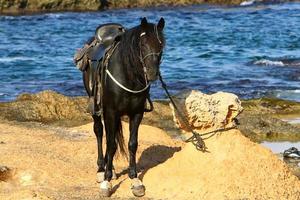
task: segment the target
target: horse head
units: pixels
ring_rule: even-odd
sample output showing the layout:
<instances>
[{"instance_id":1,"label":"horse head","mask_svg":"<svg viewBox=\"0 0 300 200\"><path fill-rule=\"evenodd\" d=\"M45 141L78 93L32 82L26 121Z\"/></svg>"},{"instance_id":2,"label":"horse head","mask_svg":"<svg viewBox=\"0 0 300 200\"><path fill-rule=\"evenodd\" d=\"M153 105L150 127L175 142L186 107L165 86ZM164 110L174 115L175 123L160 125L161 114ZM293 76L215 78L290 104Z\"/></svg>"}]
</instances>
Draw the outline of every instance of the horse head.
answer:
<instances>
[{"instance_id":1,"label":"horse head","mask_svg":"<svg viewBox=\"0 0 300 200\"><path fill-rule=\"evenodd\" d=\"M163 18L161 18L157 24L148 23L146 18L141 19L140 30L140 59L142 64L148 81L153 81L157 79L158 78L159 70L159 66L161 62L162 55L165 42L163 32L165 22Z\"/></svg>"}]
</instances>

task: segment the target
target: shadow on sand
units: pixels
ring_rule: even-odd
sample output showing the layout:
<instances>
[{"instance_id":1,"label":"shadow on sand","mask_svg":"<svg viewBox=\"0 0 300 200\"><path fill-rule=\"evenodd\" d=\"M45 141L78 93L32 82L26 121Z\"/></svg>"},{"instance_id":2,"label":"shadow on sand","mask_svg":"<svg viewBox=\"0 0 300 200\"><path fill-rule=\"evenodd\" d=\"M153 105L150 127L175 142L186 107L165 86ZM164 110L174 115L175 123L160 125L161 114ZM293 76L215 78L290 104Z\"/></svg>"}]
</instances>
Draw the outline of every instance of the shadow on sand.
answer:
<instances>
[{"instance_id":1,"label":"shadow on sand","mask_svg":"<svg viewBox=\"0 0 300 200\"><path fill-rule=\"evenodd\" d=\"M162 163L163 163L170 158L177 152L181 150L181 147L170 147L163 145L152 145L143 151L138 162L137 161L138 172L141 172L139 176L137 177L142 181L144 177L148 170ZM120 186L127 178L126 176L126 178L122 180L112 188L112 194L116 192L116 191ZM119 178L123 175L127 174L129 169L125 169L119 173L117 173L117 178Z\"/></svg>"},{"instance_id":2,"label":"shadow on sand","mask_svg":"<svg viewBox=\"0 0 300 200\"><path fill-rule=\"evenodd\" d=\"M137 164L138 169L139 170L137 171L142 173L138 177L142 180L147 171L152 168L155 167L160 164L165 162L167 160L172 157L174 153L180 151L182 147L170 147L163 145L152 145L143 151ZM117 174L118 179L119 177L128 173L128 169L124 169L124 170Z\"/></svg>"},{"instance_id":3,"label":"shadow on sand","mask_svg":"<svg viewBox=\"0 0 300 200\"><path fill-rule=\"evenodd\" d=\"M181 150L181 147L170 147L162 145L154 145L144 150L138 162L138 165L140 169L141 173L139 176L140 179L143 180L144 176L147 172L150 169L157 166L158 165L165 162L167 160L173 156L175 152L177 152Z\"/></svg>"}]
</instances>

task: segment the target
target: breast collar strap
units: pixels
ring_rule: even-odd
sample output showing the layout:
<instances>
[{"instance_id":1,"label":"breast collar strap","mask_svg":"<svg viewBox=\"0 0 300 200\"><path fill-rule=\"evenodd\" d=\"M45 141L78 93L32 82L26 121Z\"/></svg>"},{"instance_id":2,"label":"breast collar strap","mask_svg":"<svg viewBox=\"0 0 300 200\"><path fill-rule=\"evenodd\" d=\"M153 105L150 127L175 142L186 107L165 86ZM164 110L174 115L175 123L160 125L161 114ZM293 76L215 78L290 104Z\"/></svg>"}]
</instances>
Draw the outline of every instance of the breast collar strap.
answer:
<instances>
[{"instance_id":1,"label":"breast collar strap","mask_svg":"<svg viewBox=\"0 0 300 200\"><path fill-rule=\"evenodd\" d=\"M114 83L124 90L128 92L136 94L139 93L146 91L149 88L150 84L151 83L146 83L146 85L143 89L139 90L132 90L126 87L117 80L110 72L108 68L108 64L109 60L118 46L119 44L119 42L117 43L109 50L108 50L106 58L104 60L104 65L106 74L109 76Z\"/></svg>"}]
</instances>

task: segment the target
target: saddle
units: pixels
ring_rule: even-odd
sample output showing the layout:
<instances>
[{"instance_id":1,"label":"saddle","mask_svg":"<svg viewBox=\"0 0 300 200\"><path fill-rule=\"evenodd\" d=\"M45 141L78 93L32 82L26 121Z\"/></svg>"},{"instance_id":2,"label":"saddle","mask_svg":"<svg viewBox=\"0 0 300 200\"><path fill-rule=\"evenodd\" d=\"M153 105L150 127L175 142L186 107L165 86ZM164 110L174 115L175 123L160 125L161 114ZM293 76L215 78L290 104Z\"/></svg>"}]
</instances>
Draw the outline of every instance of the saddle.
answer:
<instances>
[{"instance_id":1,"label":"saddle","mask_svg":"<svg viewBox=\"0 0 300 200\"><path fill-rule=\"evenodd\" d=\"M121 35L125 32L125 28L121 25L116 23L110 23L98 26L95 32L95 35L88 40L85 44L83 48L80 49L75 53L74 58L74 62L78 69L82 71L85 71L88 66L88 62L95 63L99 62L103 57L105 53L109 48L115 41L117 37Z\"/></svg>"},{"instance_id":2,"label":"saddle","mask_svg":"<svg viewBox=\"0 0 300 200\"><path fill-rule=\"evenodd\" d=\"M109 61L109 57L113 52L114 48L117 44L119 40L118 38L125 32L125 28L121 24L113 23L110 23L98 26L95 32L95 35L88 40L81 49L77 50L74 56L74 62L77 68L83 72L88 74L88 85L85 85L87 92L89 96L89 104L88 111L93 115L102 115L102 109L103 107L101 99L102 99L102 88L104 68L105 63ZM150 105L150 109L147 108L147 103L145 106L145 112L151 112L153 109L153 103L148 95L147 100Z\"/></svg>"},{"instance_id":3,"label":"saddle","mask_svg":"<svg viewBox=\"0 0 300 200\"><path fill-rule=\"evenodd\" d=\"M92 37L85 43L83 47L76 52L74 56L74 62L78 69L83 72L88 73L88 85L86 85L87 91L89 95L89 107L88 109L91 114L101 115L102 109L101 101L102 95L102 89L101 91L102 83L101 77L103 66L102 68L104 58L106 54L109 50L114 45L117 38L125 32L125 28L121 25L116 23L111 23L98 26L93 37Z\"/></svg>"}]
</instances>

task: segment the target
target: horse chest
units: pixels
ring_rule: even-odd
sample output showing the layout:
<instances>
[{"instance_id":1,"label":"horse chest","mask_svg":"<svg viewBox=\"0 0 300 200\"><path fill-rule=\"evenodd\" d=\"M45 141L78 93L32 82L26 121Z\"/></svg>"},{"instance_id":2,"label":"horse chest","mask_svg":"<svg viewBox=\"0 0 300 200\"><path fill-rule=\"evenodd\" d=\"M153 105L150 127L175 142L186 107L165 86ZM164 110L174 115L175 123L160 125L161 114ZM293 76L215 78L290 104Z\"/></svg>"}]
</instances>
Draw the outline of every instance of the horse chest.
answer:
<instances>
[{"instance_id":1,"label":"horse chest","mask_svg":"<svg viewBox=\"0 0 300 200\"><path fill-rule=\"evenodd\" d=\"M146 99L143 97L130 97L132 98L125 99L123 100L125 101L121 102L121 105L122 111L126 112L126 114L131 113L139 112L144 109L144 107Z\"/></svg>"},{"instance_id":2,"label":"horse chest","mask_svg":"<svg viewBox=\"0 0 300 200\"><path fill-rule=\"evenodd\" d=\"M146 96L142 95L118 95L117 96L111 95L110 98L106 99L106 101L104 105L104 107L109 107L119 111L119 113L126 114L143 112L145 104L146 100Z\"/></svg>"}]
</instances>

